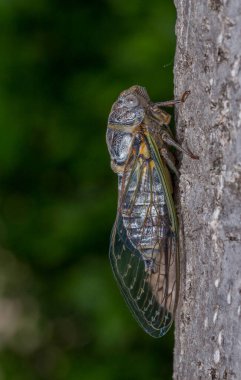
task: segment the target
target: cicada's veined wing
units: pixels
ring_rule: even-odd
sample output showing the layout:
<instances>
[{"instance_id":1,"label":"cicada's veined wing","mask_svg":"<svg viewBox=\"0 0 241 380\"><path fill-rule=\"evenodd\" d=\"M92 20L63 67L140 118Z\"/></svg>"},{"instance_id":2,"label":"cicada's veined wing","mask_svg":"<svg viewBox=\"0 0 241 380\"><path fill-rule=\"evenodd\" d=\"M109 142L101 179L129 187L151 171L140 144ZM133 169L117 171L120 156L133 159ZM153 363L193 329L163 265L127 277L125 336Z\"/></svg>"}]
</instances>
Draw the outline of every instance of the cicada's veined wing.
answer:
<instances>
[{"instance_id":1,"label":"cicada's veined wing","mask_svg":"<svg viewBox=\"0 0 241 380\"><path fill-rule=\"evenodd\" d=\"M176 217L172 215L174 208L171 197L171 190L166 189L166 184L161 175L158 160L161 159L147 140L146 144L149 146L150 158L145 158L139 152L132 161L132 167L126 166L123 176L119 178L119 201L117 217L113 228L110 247L110 259L113 271L122 293L134 316L145 331L154 337L162 337L167 331L171 325L177 302L178 284L178 254L177 231L174 221ZM152 150L156 155L152 160Z\"/></svg>"}]
</instances>

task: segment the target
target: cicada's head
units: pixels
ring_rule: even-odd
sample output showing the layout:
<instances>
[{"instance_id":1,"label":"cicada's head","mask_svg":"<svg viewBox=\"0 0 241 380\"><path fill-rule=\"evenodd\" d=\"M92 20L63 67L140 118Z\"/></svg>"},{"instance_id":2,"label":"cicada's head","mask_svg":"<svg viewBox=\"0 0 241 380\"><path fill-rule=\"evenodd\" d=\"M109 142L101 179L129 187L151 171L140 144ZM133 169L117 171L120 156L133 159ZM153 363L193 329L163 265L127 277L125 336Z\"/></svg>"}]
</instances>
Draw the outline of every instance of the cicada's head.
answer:
<instances>
[{"instance_id":1,"label":"cicada's head","mask_svg":"<svg viewBox=\"0 0 241 380\"><path fill-rule=\"evenodd\" d=\"M122 125L123 127L128 126L135 126L140 125L144 118L145 114L145 107L149 101L149 97L144 87L138 86L137 85L131 87L120 94L117 100L113 105L109 116L108 123L110 125Z\"/></svg>"},{"instance_id":2,"label":"cicada's head","mask_svg":"<svg viewBox=\"0 0 241 380\"><path fill-rule=\"evenodd\" d=\"M140 126L144 119L147 107L150 101L149 97L144 87L138 86L132 86L132 87L122 92L116 101L113 105L109 116L106 137L108 149L111 157L112 169L117 172L121 173L122 169L121 169L130 155L130 151L131 147L138 146L139 142L139 138L138 133L135 133L136 129Z\"/></svg>"}]
</instances>

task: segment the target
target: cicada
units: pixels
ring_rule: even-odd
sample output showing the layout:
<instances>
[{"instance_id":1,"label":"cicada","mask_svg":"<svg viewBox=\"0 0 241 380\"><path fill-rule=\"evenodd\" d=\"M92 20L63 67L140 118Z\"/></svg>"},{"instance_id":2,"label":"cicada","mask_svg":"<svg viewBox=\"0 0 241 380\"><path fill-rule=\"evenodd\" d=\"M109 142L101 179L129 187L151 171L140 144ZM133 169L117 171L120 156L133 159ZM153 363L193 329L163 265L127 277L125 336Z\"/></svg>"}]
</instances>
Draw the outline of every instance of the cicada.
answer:
<instances>
[{"instance_id":1,"label":"cicada","mask_svg":"<svg viewBox=\"0 0 241 380\"><path fill-rule=\"evenodd\" d=\"M179 259L178 236L178 224L172 195L173 191L170 175L169 168L178 175L173 156L167 146L172 146L187 154L192 158L196 158L192 153L184 149L174 140L169 126L171 116L159 107L172 106L185 100L189 92L184 93L181 99L158 103L151 102L146 89L140 86L136 85L122 92L112 107L109 117L106 137L108 148L111 158L111 168L118 176L118 203L117 214L112 232L109 252L111 265L116 279L125 300L136 319L144 330L153 337L161 337L167 332L172 323L177 305L179 288Z\"/></svg>"}]
</instances>

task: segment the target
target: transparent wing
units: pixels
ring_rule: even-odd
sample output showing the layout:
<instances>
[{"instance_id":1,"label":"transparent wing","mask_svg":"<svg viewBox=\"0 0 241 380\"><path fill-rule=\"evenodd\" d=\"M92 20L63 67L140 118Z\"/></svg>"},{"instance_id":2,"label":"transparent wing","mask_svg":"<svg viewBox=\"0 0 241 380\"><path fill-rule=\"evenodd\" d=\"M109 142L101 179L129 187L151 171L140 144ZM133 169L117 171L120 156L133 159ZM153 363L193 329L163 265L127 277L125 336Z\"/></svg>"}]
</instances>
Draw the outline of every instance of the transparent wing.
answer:
<instances>
[{"instance_id":1,"label":"transparent wing","mask_svg":"<svg viewBox=\"0 0 241 380\"><path fill-rule=\"evenodd\" d=\"M157 167L156 155L152 160L152 153L150 145L151 159L143 159L140 154L130 160L131 164L127 164L123 176L119 178L119 202L117 216L112 233L110 248L110 260L114 274L123 295L134 316L145 331L154 337L162 337L171 326L177 302L178 284L178 266L179 260L178 255L177 232L173 226L174 216L169 214L175 210L169 207L170 196L165 189L165 185Z\"/></svg>"}]
</instances>

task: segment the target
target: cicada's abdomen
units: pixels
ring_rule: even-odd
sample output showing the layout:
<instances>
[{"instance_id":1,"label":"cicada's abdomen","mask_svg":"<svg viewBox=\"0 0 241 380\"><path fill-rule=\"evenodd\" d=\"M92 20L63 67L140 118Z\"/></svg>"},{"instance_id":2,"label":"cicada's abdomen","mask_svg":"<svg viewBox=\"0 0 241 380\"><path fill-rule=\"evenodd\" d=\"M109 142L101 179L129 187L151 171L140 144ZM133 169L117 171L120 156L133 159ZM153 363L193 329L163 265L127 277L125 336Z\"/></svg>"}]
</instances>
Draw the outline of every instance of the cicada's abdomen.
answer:
<instances>
[{"instance_id":1,"label":"cicada's abdomen","mask_svg":"<svg viewBox=\"0 0 241 380\"><path fill-rule=\"evenodd\" d=\"M147 152L146 146L141 135L126 132L124 127L122 131L108 128L107 133L107 141L112 161L112 167L118 175L118 188L119 194L118 199L119 209L123 219L123 224L126 230L126 233L131 243L142 255L146 269L155 272L160 254L160 246L164 238L170 234L170 223L163 188L153 162ZM128 160L130 165L126 165Z\"/></svg>"},{"instance_id":2,"label":"cicada's abdomen","mask_svg":"<svg viewBox=\"0 0 241 380\"><path fill-rule=\"evenodd\" d=\"M176 286L176 262L173 258L176 249L175 245L176 237L172 230L163 188L152 160L139 154L135 169L129 171L123 175L119 175L119 199L120 211L123 222L123 226L128 239L134 248L138 251L142 258L145 267L145 271L148 276L148 282L158 302L166 307L170 313L174 310L175 297L171 298ZM123 188L127 190L122 200Z\"/></svg>"},{"instance_id":3,"label":"cicada's abdomen","mask_svg":"<svg viewBox=\"0 0 241 380\"><path fill-rule=\"evenodd\" d=\"M166 237L171 233L167 207L162 186L159 180L154 166L152 160L140 158L137 164L137 168L133 173L129 172L124 175L119 175L119 198L120 210L123 220L123 224L127 232L127 236L133 245L141 254L147 270L153 273L158 270L160 255L160 249ZM123 202L122 200L122 188L127 188ZM126 186L129 181L129 187Z\"/></svg>"}]
</instances>

